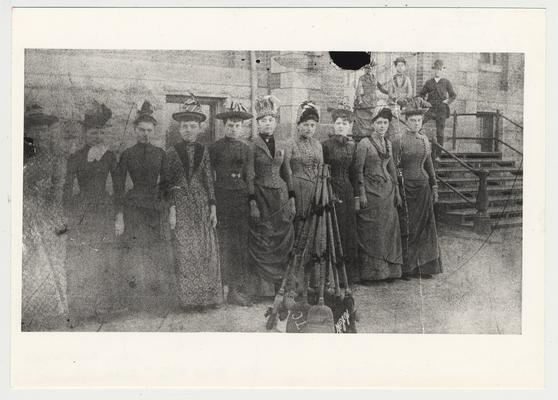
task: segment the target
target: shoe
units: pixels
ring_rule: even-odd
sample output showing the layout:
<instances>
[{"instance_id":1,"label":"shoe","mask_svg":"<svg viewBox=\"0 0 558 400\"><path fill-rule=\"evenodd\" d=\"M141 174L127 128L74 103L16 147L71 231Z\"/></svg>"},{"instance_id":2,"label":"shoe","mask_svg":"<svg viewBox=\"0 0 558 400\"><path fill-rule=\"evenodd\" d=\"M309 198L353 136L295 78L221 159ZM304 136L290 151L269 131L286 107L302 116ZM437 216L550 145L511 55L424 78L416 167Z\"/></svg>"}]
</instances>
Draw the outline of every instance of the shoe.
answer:
<instances>
[{"instance_id":1,"label":"shoe","mask_svg":"<svg viewBox=\"0 0 558 400\"><path fill-rule=\"evenodd\" d=\"M401 280L406 281L410 281L411 279L410 275L406 273L404 273L400 278Z\"/></svg>"},{"instance_id":2,"label":"shoe","mask_svg":"<svg viewBox=\"0 0 558 400\"><path fill-rule=\"evenodd\" d=\"M227 298L227 303L230 304L234 304L246 307L252 306L252 303L249 298L240 292L235 289L230 289Z\"/></svg>"},{"instance_id":3,"label":"shoe","mask_svg":"<svg viewBox=\"0 0 558 400\"><path fill-rule=\"evenodd\" d=\"M429 274L421 274L420 277L422 279L432 279L433 277L433 275Z\"/></svg>"}]
</instances>

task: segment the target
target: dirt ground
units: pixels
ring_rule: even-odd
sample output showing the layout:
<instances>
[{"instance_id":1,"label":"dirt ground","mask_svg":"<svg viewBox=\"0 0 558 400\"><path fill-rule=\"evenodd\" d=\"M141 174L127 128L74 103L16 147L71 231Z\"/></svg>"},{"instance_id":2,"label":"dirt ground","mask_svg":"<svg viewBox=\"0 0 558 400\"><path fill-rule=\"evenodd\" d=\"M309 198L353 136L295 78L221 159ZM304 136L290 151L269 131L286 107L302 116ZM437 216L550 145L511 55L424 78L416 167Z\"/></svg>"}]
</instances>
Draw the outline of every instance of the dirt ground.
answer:
<instances>
[{"instance_id":1,"label":"dirt ground","mask_svg":"<svg viewBox=\"0 0 558 400\"><path fill-rule=\"evenodd\" d=\"M354 286L354 293L359 319L357 330L362 333L517 334L521 334L522 245L520 228L495 231L489 238L465 231L458 231L440 227L440 242L443 258L444 272L429 280L396 281L392 283L382 283L372 286ZM271 301L248 307L225 305L219 309L203 312L139 313L124 315L103 323L89 322L73 328L78 331L176 331L197 332L210 331L253 332L266 332L264 314ZM282 331L282 323L276 330Z\"/></svg>"}]
</instances>

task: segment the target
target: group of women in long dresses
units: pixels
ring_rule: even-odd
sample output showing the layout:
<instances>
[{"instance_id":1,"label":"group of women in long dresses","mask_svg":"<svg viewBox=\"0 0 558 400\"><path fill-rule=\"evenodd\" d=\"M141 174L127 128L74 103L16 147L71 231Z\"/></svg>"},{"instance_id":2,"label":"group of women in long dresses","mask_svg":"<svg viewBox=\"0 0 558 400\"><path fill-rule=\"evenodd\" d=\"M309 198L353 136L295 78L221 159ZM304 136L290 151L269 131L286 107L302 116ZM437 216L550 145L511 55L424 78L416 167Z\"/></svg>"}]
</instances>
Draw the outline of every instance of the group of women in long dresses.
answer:
<instances>
[{"instance_id":1,"label":"group of women in long dresses","mask_svg":"<svg viewBox=\"0 0 558 400\"><path fill-rule=\"evenodd\" d=\"M124 267L132 257L122 248L139 248L145 256L155 242L160 246L162 226L169 222L171 252L157 252L158 258L149 265L151 275L143 271L145 289L157 288L152 294L170 299L174 290L176 304L183 309L205 309L224 303L223 285L228 286L230 302L247 306L259 298L274 295L285 270L301 225L308 214L320 164L329 164L343 249L350 282L354 284L420 277L427 278L442 271L433 207L438 195L429 141L421 132L423 109L405 109L406 130L388 140L385 136L393 117L389 108L374 110L372 134L355 142L350 136L354 115L347 100L330 109L334 131L322 144L314 137L322 118L318 108L311 100L300 104L296 122L296 136L286 141L275 139L280 103L274 96L257 98L255 117L237 104L221 115L228 135L208 148L196 141L206 116L193 95L173 117L178 123L182 140L164 151L138 138L138 144L118 156L104 144L104 132L112 113L106 106L97 103L94 110L86 113L83 123L86 146L74 153L54 170L39 162L50 157L55 139L48 136L48 145L34 146L24 170L24 292L36 286L34 271L49 268L57 271L46 278L58 294L52 314L68 313L73 320L126 309L124 289L136 288L138 275L129 273L137 266ZM140 111L134 127L145 133L156 126L151 111ZM243 121L254 118L259 133L247 142L239 139ZM35 117L26 119L26 127L40 126L48 128L55 118L36 110ZM127 173L132 177L134 195L123 193ZM56 220L55 229L36 215L50 215ZM107 191L107 179L110 174L113 187L112 194ZM32 189L40 184L48 187L48 191ZM72 192L76 182L79 194ZM24 323L30 323L24 312Z\"/></svg>"}]
</instances>

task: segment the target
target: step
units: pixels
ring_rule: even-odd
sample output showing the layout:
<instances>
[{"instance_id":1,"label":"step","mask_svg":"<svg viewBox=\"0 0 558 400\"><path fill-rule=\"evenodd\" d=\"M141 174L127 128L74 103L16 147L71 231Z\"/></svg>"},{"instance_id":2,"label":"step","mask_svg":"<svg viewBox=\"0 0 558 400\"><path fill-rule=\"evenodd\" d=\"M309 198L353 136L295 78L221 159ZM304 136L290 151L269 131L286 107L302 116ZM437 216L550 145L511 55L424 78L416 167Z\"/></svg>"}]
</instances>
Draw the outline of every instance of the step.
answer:
<instances>
[{"instance_id":1,"label":"step","mask_svg":"<svg viewBox=\"0 0 558 400\"><path fill-rule=\"evenodd\" d=\"M489 196L489 204L492 205L500 204L502 205L506 203L510 205L515 204L522 202L522 196ZM441 199L436 203L439 205L452 207L462 205L470 206L470 203L459 197L449 199ZM471 196L470 200L474 202L477 200Z\"/></svg>"},{"instance_id":2,"label":"step","mask_svg":"<svg viewBox=\"0 0 558 400\"><path fill-rule=\"evenodd\" d=\"M501 159L502 155L502 152L452 152L453 155L461 159L487 159L485 158L492 159ZM449 154L443 153L439 155L441 159L445 159L452 158Z\"/></svg>"},{"instance_id":3,"label":"step","mask_svg":"<svg viewBox=\"0 0 558 400\"><path fill-rule=\"evenodd\" d=\"M489 159L483 158L485 159L477 159L471 160L473 159L461 160L472 167L486 167L488 163L491 167L493 165L496 166L508 166L512 167L516 165L516 161L507 159ZM460 165L458 161L451 158L441 159L435 162L435 166L448 165Z\"/></svg>"},{"instance_id":4,"label":"step","mask_svg":"<svg viewBox=\"0 0 558 400\"><path fill-rule=\"evenodd\" d=\"M490 174L487 178L487 183L494 183L494 182L498 183L511 182L511 183L516 182L522 182L522 175L512 176L490 176ZM459 177L455 178L451 177L445 178L444 181L449 184L453 186L455 184L464 184L473 183L478 184L479 180L475 175L470 177L463 178ZM440 182L440 186L443 186L444 184Z\"/></svg>"},{"instance_id":5,"label":"step","mask_svg":"<svg viewBox=\"0 0 558 400\"><path fill-rule=\"evenodd\" d=\"M492 221L492 225L493 229L501 229L517 227L522 227L522 217L511 217L509 218L504 218ZM474 226L474 221L467 221L459 225L464 227L473 228Z\"/></svg>"},{"instance_id":6,"label":"step","mask_svg":"<svg viewBox=\"0 0 558 400\"><path fill-rule=\"evenodd\" d=\"M517 205L509 206L504 209L504 207L488 207L487 211L490 216L496 218L508 215L516 214L522 214L523 208L521 205ZM476 208L469 208L465 209L458 209L445 212L445 214L451 216L472 217L477 214Z\"/></svg>"},{"instance_id":7,"label":"step","mask_svg":"<svg viewBox=\"0 0 558 400\"><path fill-rule=\"evenodd\" d=\"M449 167L437 168L435 169L437 174L448 173L471 173L471 171L466 168L461 166L458 164L454 167ZM523 170L513 167L507 167L495 166L497 167L492 167L486 168L492 173L510 173L514 174L518 173L521 174Z\"/></svg>"}]
</instances>

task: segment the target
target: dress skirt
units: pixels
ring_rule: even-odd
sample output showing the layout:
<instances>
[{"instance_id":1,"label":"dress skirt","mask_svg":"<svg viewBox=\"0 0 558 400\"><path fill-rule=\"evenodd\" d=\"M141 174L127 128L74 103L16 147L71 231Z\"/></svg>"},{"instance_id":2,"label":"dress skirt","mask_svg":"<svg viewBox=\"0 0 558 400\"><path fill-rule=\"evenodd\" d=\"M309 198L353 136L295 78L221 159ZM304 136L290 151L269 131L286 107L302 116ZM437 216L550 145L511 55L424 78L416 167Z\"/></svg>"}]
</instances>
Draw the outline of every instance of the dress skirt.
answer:
<instances>
[{"instance_id":1,"label":"dress skirt","mask_svg":"<svg viewBox=\"0 0 558 400\"><path fill-rule=\"evenodd\" d=\"M435 221L431 189L427 180L413 180L405 179L403 205L400 210L400 220L402 236L403 254L404 263L403 268L403 273L419 272L423 274L434 274L442 272L442 266L438 241L437 231Z\"/></svg>"},{"instance_id":2,"label":"dress skirt","mask_svg":"<svg viewBox=\"0 0 558 400\"><path fill-rule=\"evenodd\" d=\"M401 277L402 269L402 253L400 229L397 209L394 204L395 194L395 186L390 179L386 180L381 176L365 176L365 184L367 199L367 208L360 210L357 214L357 226L360 262L360 276L362 281L370 281Z\"/></svg>"}]
</instances>

